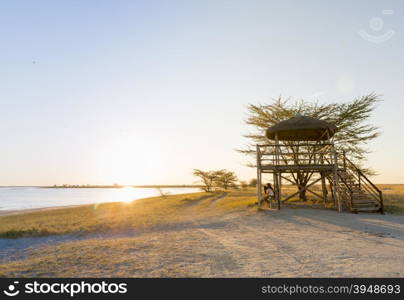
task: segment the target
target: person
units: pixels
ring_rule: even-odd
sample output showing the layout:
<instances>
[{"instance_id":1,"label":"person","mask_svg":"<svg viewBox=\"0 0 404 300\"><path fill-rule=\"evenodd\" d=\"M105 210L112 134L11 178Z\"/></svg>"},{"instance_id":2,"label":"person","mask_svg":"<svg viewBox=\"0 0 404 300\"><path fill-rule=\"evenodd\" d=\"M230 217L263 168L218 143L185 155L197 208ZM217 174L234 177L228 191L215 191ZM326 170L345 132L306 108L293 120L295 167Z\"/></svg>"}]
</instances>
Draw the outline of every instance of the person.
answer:
<instances>
[{"instance_id":1,"label":"person","mask_svg":"<svg viewBox=\"0 0 404 300\"><path fill-rule=\"evenodd\" d=\"M269 183L267 183L264 187L264 196L262 200L264 202L268 202L266 203L270 204L270 200L274 198L274 190L271 184Z\"/></svg>"},{"instance_id":2,"label":"person","mask_svg":"<svg viewBox=\"0 0 404 300\"><path fill-rule=\"evenodd\" d=\"M267 183L264 188L264 193L270 196L270 198L273 198L274 196L274 190L271 184L269 183Z\"/></svg>"}]
</instances>

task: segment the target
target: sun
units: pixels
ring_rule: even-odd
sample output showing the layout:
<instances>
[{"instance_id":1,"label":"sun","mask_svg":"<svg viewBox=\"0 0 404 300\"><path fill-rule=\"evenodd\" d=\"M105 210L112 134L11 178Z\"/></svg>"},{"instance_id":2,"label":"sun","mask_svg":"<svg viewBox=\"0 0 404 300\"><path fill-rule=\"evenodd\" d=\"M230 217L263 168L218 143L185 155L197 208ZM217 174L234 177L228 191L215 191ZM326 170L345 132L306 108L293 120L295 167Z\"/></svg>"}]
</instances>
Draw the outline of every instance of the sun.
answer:
<instances>
[{"instance_id":1,"label":"sun","mask_svg":"<svg viewBox=\"0 0 404 300\"><path fill-rule=\"evenodd\" d=\"M130 202L131 204L134 199L134 195L136 195L136 189L132 187L124 187L119 190L121 202L129 204Z\"/></svg>"}]
</instances>

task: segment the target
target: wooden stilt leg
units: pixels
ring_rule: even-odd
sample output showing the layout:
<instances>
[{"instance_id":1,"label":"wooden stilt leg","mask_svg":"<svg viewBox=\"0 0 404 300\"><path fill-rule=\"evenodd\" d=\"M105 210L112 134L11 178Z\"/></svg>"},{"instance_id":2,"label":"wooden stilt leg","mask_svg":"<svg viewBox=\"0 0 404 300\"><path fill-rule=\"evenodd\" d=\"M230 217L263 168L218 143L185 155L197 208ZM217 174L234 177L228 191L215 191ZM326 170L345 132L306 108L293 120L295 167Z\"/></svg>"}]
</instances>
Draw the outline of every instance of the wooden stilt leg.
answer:
<instances>
[{"instance_id":1,"label":"wooden stilt leg","mask_svg":"<svg viewBox=\"0 0 404 300\"><path fill-rule=\"evenodd\" d=\"M257 191L258 199L257 204L258 202L258 207L260 207L262 203L261 204L262 196L262 188L261 171L258 167L257 172Z\"/></svg>"},{"instance_id":2,"label":"wooden stilt leg","mask_svg":"<svg viewBox=\"0 0 404 300\"><path fill-rule=\"evenodd\" d=\"M336 207L336 199L334 190L334 186L332 182L329 180L331 194L334 205L335 209Z\"/></svg>"},{"instance_id":3,"label":"wooden stilt leg","mask_svg":"<svg viewBox=\"0 0 404 300\"><path fill-rule=\"evenodd\" d=\"M322 185L322 189L324 205L325 207L326 205L328 195L327 197L327 191L325 175L322 171L321 176Z\"/></svg>"},{"instance_id":4,"label":"wooden stilt leg","mask_svg":"<svg viewBox=\"0 0 404 300\"><path fill-rule=\"evenodd\" d=\"M278 178L279 178L278 183L278 197L277 202L278 210L280 210L281 199L282 195L282 178L281 173L279 173Z\"/></svg>"},{"instance_id":5,"label":"wooden stilt leg","mask_svg":"<svg viewBox=\"0 0 404 300\"><path fill-rule=\"evenodd\" d=\"M334 149L334 175L333 173L334 179L334 193L336 200L338 212L342 212L341 195L340 197L339 186L338 167L338 162L337 153Z\"/></svg>"}]
</instances>

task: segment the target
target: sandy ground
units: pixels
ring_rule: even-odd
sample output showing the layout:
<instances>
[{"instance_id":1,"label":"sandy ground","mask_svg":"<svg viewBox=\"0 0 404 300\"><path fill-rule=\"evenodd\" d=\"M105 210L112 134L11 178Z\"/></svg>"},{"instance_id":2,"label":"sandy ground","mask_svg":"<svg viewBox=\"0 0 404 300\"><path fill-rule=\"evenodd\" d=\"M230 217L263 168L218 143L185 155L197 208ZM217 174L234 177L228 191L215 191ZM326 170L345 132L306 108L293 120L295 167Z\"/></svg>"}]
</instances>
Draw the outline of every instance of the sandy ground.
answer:
<instances>
[{"instance_id":1,"label":"sandy ground","mask_svg":"<svg viewBox=\"0 0 404 300\"><path fill-rule=\"evenodd\" d=\"M241 212L218 217L213 217L197 222L181 223L170 227L156 228L151 231L140 233L128 232L113 236L109 235L89 236L83 238L92 239L107 239L134 238L140 235L145 237L146 244L139 250L126 254L133 257L133 265L109 264L93 272L89 266L78 270L77 276L100 276L169 277L176 276L189 277L404 277L404 216L394 215L339 213L333 210L285 207L281 211L272 210ZM10 254L16 259L23 258L25 249L49 244L78 240L73 236L57 236L59 237L25 238L13 240L0 239L0 260L7 261ZM192 213L192 206L188 213Z\"/></svg>"},{"instance_id":2,"label":"sandy ground","mask_svg":"<svg viewBox=\"0 0 404 300\"><path fill-rule=\"evenodd\" d=\"M237 217L227 220L222 228L206 228L198 230L209 240L223 246L218 251L221 255L231 258L234 264L234 269L226 267L225 276L265 276L274 277L293 276L314 277L318 276L335 277L343 276L374 277L404 276L404 216L366 214L356 215L316 209L294 209L288 208L280 211L268 211L252 216Z\"/></svg>"}]
</instances>

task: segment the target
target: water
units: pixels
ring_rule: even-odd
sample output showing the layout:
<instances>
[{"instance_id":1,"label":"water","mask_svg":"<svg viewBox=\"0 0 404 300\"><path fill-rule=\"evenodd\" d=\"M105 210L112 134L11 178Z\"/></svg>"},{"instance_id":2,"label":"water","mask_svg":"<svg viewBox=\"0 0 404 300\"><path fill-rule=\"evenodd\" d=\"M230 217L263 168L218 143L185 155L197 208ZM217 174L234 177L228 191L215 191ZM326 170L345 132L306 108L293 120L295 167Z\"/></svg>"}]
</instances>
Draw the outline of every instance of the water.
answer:
<instances>
[{"instance_id":1,"label":"water","mask_svg":"<svg viewBox=\"0 0 404 300\"><path fill-rule=\"evenodd\" d=\"M97 203L114 202L129 202L137 199L151 197L160 195L160 191L155 188L134 188L130 187L120 188L50 188L28 187L0 187L0 210L15 210L62 206L76 205ZM199 188L162 188L161 191L172 195L179 194L199 192Z\"/></svg>"}]
</instances>

